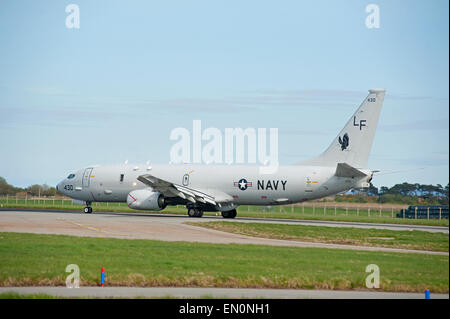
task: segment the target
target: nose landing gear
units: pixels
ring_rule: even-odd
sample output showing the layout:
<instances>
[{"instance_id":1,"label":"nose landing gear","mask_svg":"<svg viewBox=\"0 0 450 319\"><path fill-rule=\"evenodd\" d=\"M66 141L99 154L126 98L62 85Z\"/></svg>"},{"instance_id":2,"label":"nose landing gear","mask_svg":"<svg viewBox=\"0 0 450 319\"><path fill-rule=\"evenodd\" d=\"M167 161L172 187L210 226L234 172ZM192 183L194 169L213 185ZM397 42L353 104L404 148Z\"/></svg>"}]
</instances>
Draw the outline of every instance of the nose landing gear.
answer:
<instances>
[{"instance_id":1,"label":"nose landing gear","mask_svg":"<svg viewBox=\"0 0 450 319\"><path fill-rule=\"evenodd\" d=\"M86 202L86 207L84 209L84 213L88 214L89 212L89 214L93 212L92 207L89 205L93 204L90 202Z\"/></svg>"}]
</instances>

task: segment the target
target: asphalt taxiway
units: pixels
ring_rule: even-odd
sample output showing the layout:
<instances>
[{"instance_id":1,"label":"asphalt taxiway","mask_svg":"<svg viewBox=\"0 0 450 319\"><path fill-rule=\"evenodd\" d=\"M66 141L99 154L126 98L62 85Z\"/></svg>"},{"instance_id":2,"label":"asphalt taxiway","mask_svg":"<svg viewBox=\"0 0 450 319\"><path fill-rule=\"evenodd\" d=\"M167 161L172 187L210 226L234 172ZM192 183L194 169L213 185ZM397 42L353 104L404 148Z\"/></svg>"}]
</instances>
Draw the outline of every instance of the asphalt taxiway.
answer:
<instances>
[{"instance_id":1,"label":"asphalt taxiway","mask_svg":"<svg viewBox=\"0 0 450 319\"><path fill-rule=\"evenodd\" d=\"M12 292L20 294L45 294L58 297L73 298L163 298L171 297L180 298L203 298L207 297L218 298L258 298L281 299L425 299L424 293L412 293L372 291L367 290L355 291L321 290L277 289L223 288L203 288L181 287L152 287L148 288L140 287L83 287L77 288L55 287L0 287L0 293L8 293ZM449 294L437 294L431 293L431 299L449 299Z\"/></svg>"},{"instance_id":2,"label":"asphalt taxiway","mask_svg":"<svg viewBox=\"0 0 450 319\"><path fill-rule=\"evenodd\" d=\"M440 252L417 250L322 243L259 238L224 232L186 224L190 221L201 222L223 220L220 216L205 216L201 218L191 218L187 216L179 215L136 213L98 212L87 214L77 211L35 210L1 209L0 214L0 232L17 232L47 234L57 234L77 236L121 238L126 239L144 239L168 241L179 241L227 244L231 243L238 244L249 244L296 247L310 247L336 249L348 249L410 253L449 255L449 252ZM253 222L278 223L300 225L315 225L335 227L377 228L384 229L436 231L448 233L448 227L439 227L412 225L398 225L321 221L289 220L277 219L245 218L241 217L232 220L240 222Z\"/></svg>"}]
</instances>

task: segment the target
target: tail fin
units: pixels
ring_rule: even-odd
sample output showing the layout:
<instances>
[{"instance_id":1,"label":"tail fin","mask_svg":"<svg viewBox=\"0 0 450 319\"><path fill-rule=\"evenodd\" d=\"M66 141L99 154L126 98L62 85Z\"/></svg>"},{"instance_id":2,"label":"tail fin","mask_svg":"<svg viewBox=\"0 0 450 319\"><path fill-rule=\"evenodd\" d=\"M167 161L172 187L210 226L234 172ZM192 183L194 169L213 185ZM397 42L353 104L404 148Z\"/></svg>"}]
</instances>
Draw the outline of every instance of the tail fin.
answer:
<instances>
[{"instance_id":1,"label":"tail fin","mask_svg":"<svg viewBox=\"0 0 450 319\"><path fill-rule=\"evenodd\" d=\"M321 155L301 163L301 165L335 166L339 163L346 163L357 168L366 168L378 121L378 120L385 94L385 89L370 89L368 95L357 110L349 120L345 126L329 147Z\"/></svg>"}]
</instances>

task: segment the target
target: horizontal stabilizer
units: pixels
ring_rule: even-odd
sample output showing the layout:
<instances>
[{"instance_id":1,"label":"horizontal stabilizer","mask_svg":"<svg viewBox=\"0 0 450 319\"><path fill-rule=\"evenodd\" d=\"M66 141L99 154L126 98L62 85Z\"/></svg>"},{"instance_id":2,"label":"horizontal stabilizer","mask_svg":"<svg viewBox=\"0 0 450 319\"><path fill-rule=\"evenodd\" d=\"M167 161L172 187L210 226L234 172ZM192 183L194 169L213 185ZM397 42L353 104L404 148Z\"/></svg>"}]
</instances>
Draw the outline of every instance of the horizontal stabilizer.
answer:
<instances>
[{"instance_id":1,"label":"horizontal stabilizer","mask_svg":"<svg viewBox=\"0 0 450 319\"><path fill-rule=\"evenodd\" d=\"M337 166L335 174L335 176L342 177L352 177L350 178L359 177L363 177L368 175L365 173L345 163L338 163Z\"/></svg>"}]
</instances>

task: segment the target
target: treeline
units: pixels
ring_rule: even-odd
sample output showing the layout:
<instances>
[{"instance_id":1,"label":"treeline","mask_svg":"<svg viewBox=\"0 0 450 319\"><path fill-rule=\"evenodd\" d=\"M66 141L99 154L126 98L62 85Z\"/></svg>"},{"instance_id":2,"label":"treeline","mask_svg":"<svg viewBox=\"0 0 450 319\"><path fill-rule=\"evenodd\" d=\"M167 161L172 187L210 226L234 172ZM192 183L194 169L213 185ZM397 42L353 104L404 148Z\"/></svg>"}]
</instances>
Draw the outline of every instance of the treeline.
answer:
<instances>
[{"instance_id":1,"label":"treeline","mask_svg":"<svg viewBox=\"0 0 450 319\"><path fill-rule=\"evenodd\" d=\"M431 204L448 205L449 201L449 183L445 187L439 184L435 185L418 184L418 183L413 184L405 183L393 185L391 188L383 186L378 188L371 184L369 188L365 190L352 190L346 194L338 195L336 196L335 200L341 202L356 202L365 203L369 202L382 203L393 203L413 205L424 205Z\"/></svg>"},{"instance_id":2,"label":"treeline","mask_svg":"<svg viewBox=\"0 0 450 319\"><path fill-rule=\"evenodd\" d=\"M364 190L353 190L345 194L337 195L334 200L338 202L379 203L392 203L412 205L419 204L433 204L448 205L449 201L449 183L444 187L441 185L410 184L405 182L405 183L393 185L391 188L383 186L378 188L371 184L369 188ZM51 187L45 184L41 185L36 184L25 188L14 187L8 183L3 177L0 177L0 196L10 195L13 196L17 195L48 196L63 195L57 191L55 187Z\"/></svg>"},{"instance_id":3,"label":"treeline","mask_svg":"<svg viewBox=\"0 0 450 319\"><path fill-rule=\"evenodd\" d=\"M18 195L47 196L63 195L57 191L55 187L51 187L45 184L41 185L36 184L29 186L25 188L14 187L13 185L8 184L4 177L0 177L0 196L4 196L9 195L13 196Z\"/></svg>"}]
</instances>

